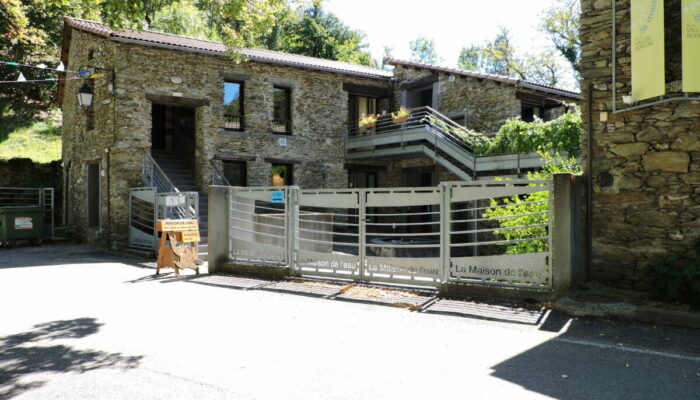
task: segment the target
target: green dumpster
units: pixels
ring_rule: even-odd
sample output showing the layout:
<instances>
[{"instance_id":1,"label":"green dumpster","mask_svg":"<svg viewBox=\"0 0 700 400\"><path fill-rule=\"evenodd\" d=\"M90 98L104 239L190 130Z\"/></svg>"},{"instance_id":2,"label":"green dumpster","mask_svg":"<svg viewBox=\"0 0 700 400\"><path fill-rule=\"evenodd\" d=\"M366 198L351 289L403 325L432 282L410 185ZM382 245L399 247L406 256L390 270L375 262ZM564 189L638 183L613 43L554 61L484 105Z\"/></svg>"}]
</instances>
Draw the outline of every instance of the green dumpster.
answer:
<instances>
[{"instance_id":1,"label":"green dumpster","mask_svg":"<svg viewBox=\"0 0 700 400\"><path fill-rule=\"evenodd\" d=\"M0 242L10 242L18 240L31 240L40 244L44 231L44 211L42 207L38 206L8 206L6 207L0 207Z\"/></svg>"}]
</instances>

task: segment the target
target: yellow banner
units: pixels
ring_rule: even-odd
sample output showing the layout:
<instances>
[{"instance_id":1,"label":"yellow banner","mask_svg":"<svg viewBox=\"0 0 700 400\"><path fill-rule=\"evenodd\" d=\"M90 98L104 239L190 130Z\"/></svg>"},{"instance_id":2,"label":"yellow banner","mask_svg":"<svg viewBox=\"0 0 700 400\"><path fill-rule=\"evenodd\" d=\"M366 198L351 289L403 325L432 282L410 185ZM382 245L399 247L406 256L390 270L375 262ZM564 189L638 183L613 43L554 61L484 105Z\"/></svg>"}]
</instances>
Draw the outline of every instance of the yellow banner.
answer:
<instances>
[{"instance_id":1,"label":"yellow banner","mask_svg":"<svg viewBox=\"0 0 700 400\"><path fill-rule=\"evenodd\" d=\"M682 35L683 90L685 92L700 92L700 0L682 0Z\"/></svg>"},{"instance_id":2,"label":"yellow banner","mask_svg":"<svg viewBox=\"0 0 700 400\"><path fill-rule=\"evenodd\" d=\"M635 101L643 100L665 94L665 53L664 30L664 0L631 0L632 66L632 95Z\"/></svg>"}]
</instances>

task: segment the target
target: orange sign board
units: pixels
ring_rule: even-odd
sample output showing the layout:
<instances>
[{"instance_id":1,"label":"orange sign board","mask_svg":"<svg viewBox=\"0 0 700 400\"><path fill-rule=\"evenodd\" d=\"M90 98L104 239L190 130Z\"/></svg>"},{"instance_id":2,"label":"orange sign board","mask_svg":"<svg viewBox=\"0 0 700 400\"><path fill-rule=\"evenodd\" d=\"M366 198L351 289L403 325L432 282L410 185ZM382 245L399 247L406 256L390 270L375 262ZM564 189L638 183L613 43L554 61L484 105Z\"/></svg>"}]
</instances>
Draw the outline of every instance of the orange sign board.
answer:
<instances>
[{"instance_id":1,"label":"orange sign board","mask_svg":"<svg viewBox=\"0 0 700 400\"><path fill-rule=\"evenodd\" d=\"M195 231L199 231L197 220L159 220L156 225L157 231L162 232L174 232Z\"/></svg>"},{"instance_id":2,"label":"orange sign board","mask_svg":"<svg viewBox=\"0 0 700 400\"><path fill-rule=\"evenodd\" d=\"M186 243L197 242L201 241L200 234L198 231L184 231L186 232L182 232L182 241Z\"/></svg>"}]
</instances>

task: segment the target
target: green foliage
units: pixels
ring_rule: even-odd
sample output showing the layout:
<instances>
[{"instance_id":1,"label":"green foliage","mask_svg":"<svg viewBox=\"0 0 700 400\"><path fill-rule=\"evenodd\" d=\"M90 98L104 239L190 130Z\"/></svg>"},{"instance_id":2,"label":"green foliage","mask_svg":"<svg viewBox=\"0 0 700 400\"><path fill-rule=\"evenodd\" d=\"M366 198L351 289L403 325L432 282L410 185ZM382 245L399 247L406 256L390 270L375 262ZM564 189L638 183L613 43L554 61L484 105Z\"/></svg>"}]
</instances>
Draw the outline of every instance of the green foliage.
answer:
<instances>
[{"instance_id":1,"label":"green foliage","mask_svg":"<svg viewBox=\"0 0 700 400\"><path fill-rule=\"evenodd\" d=\"M543 187L543 191L531 193L523 196L514 196L500 200L492 199L490 207L483 212L483 218L495 218L500 228L507 228L520 227L513 229L494 230L495 235L500 236L505 240L513 240L536 239L519 242L508 245L506 254L520 254L546 251L548 246L547 240L537 238L545 238L548 234L547 230L548 216L546 212L549 208L549 192ZM538 181L549 179L556 173L565 173L578 174L582 172L580 166L574 158L562 159L560 155L553 156L547 153L540 153L545 162L544 166L538 173L528 173L528 179L534 182L528 186L543 186Z\"/></svg>"},{"instance_id":2,"label":"green foliage","mask_svg":"<svg viewBox=\"0 0 700 400\"><path fill-rule=\"evenodd\" d=\"M560 53L571 65L576 74L580 74L580 64L581 42L579 33L580 5L580 0L555 0L554 5L547 9L543 15L540 25L540 30L546 33L554 46Z\"/></svg>"},{"instance_id":3,"label":"green foliage","mask_svg":"<svg viewBox=\"0 0 700 400\"><path fill-rule=\"evenodd\" d=\"M651 284L655 297L662 300L685 304L689 304L696 309L700 309L700 238L695 243L695 257L689 257L669 256L656 259L649 264L644 269L645 279Z\"/></svg>"},{"instance_id":4,"label":"green foliage","mask_svg":"<svg viewBox=\"0 0 700 400\"><path fill-rule=\"evenodd\" d=\"M487 41L482 45L473 45L462 48L458 61L459 68L472 71L479 71L498 75L514 77L536 83L552 86L556 86L563 80L563 73L552 52L545 51L540 54L521 54L513 44L510 31L506 27L501 27L499 32L492 41Z\"/></svg>"},{"instance_id":5,"label":"green foliage","mask_svg":"<svg viewBox=\"0 0 700 400\"><path fill-rule=\"evenodd\" d=\"M441 62L442 58L438 56L434 39L430 39L424 36L418 36L415 40L410 42L411 57L411 61L428 64L437 64Z\"/></svg>"},{"instance_id":6,"label":"green foliage","mask_svg":"<svg viewBox=\"0 0 700 400\"><path fill-rule=\"evenodd\" d=\"M53 114L48 118L37 121L22 116L10 115L2 116L2 124L0 124L0 159L28 158L39 164L61 159L61 143L59 119L57 114Z\"/></svg>"},{"instance_id":7,"label":"green foliage","mask_svg":"<svg viewBox=\"0 0 700 400\"><path fill-rule=\"evenodd\" d=\"M427 117L428 122L446 132L461 138L474 149L474 153L479 156L485 156L505 154L525 154L537 152L566 152L569 156L578 157L580 153L581 116L579 110L573 109L562 116L554 120L546 122L539 121L525 122L519 119L512 119L502 126L496 136L491 138L475 131L449 124L431 116Z\"/></svg>"},{"instance_id":8,"label":"green foliage","mask_svg":"<svg viewBox=\"0 0 700 400\"><path fill-rule=\"evenodd\" d=\"M302 7L295 11L288 9L278 15L278 25L262 39L262 45L270 49L291 53L370 66L377 66L368 51L365 35L361 31L353 30L342 22L337 16L322 9L321 2L317 2L308 7Z\"/></svg>"},{"instance_id":9,"label":"green foliage","mask_svg":"<svg viewBox=\"0 0 700 400\"><path fill-rule=\"evenodd\" d=\"M581 117L579 111L569 111L564 115L554 120L546 122L537 121L533 122L527 122L517 119L510 120L501 127L497 135L491 139L484 138L475 144L475 150L478 155L512 154L516 153L523 154L543 151L548 152L565 152L572 156L577 157L580 153Z\"/></svg>"}]
</instances>

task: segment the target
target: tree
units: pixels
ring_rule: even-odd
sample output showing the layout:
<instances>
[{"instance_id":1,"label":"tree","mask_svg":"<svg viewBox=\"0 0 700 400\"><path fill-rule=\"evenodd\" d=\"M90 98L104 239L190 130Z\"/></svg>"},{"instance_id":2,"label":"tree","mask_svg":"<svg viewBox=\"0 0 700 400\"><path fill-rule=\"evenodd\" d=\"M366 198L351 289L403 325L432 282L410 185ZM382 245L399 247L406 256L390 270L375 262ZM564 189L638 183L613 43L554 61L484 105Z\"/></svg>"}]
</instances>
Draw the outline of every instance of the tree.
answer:
<instances>
[{"instance_id":1,"label":"tree","mask_svg":"<svg viewBox=\"0 0 700 400\"><path fill-rule=\"evenodd\" d=\"M551 86L557 86L562 80L562 70L553 52L544 52L540 54L520 54L512 43L510 31L506 27L501 27L494 40L485 42L483 46L473 45L462 48L458 61L458 67L466 70L477 71L511 77Z\"/></svg>"},{"instance_id":2,"label":"tree","mask_svg":"<svg viewBox=\"0 0 700 400\"><path fill-rule=\"evenodd\" d=\"M411 57L411 61L428 64L437 64L443 60L438 55L435 48L435 43L433 39L430 39L420 35L416 40L410 42Z\"/></svg>"},{"instance_id":3,"label":"tree","mask_svg":"<svg viewBox=\"0 0 700 400\"><path fill-rule=\"evenodd\" d=\"M208 17L205 12L197 7L196 3L191 0L182 0L171 4L155 12L151 22L149 24L149 28L155 30L180 35L184 35L203 39L216 40L218 37L216 30L212 26L208 24Z\"/></svg>"},{"instance_id":4,"label":"tree","mask_svg":"<svg viewBox=\"0 0 700 400\"><path fill-rule=\"evenodd\" d=\"M377 66L366 49L365 36L362 32L350 28L341 21L337 16L322 9L322 2L316 1L309 6L301 7L295 12L288 12L278 15L278 26L269 33L263 40L263 46L276 50L315 57L354 63L371 66Z\"/></svg>"},{"instance_id":5,"label":"tree","mask_svg":"<svg viewBox=\"0 0 700 400\"><path fill-rule=\"evenodd\" d=\"M570 64L577 75L581 73L579 64L581 51L581 43L579 33L580 0L554 0L555 4L545 11L542 17L540 25L540 30L547 33L553 45Z\"/></svg>"},{"instance_id":6,"label":"tree","mask_svg":"<svg viewBox=\"0 0 700 400\"><path fill-rule=\"evenodd\" d=\"M458 60L458 67L465 70L472 71L477 71L481 69L482 50L483 50L480 46L472 45L469 47L464 47L461 51Z\"/></svg>"},{"instance_id":7,"label":"tree","mask_svg":"<svg viewBox=\"0 0 700 400\"><path fill-rule=\"evenodd\" d=\"M388 59L392 59L393 57L394 46L384 46L383 49L383 55L381 64L381 68L385 70L389 69L389 65L387 62Z\"/></svg>"}]
</instances>

